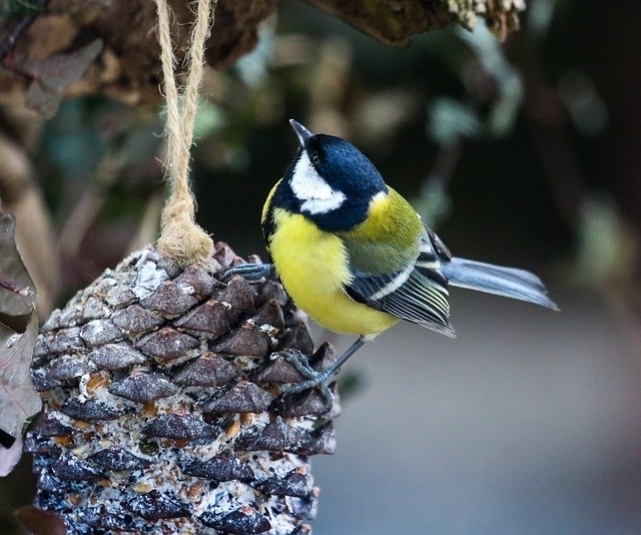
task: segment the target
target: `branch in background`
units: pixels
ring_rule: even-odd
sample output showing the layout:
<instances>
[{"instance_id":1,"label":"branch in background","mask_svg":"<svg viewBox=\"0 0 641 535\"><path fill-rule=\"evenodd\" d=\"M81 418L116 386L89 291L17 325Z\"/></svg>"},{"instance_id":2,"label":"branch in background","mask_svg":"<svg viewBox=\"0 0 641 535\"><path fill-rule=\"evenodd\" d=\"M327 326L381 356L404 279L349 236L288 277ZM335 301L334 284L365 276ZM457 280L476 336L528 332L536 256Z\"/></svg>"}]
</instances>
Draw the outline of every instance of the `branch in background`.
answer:
<instances>
[{"instance_id":1,"label":"branch in background","mask_svg":"<svg viewBox=\"0 0 641 535\"><path fill-rule=\"evenodd\" d=\"M5 64L6 59L12 51L17 41L33 22L36 18L36 14L29 14L27 15L22 15L18 18L12 20L4 25L4 34L0 40L0 63Z\"/></svg>"},{"instance_id":2,"label":"branch in background","mask_svg":"<svg viewBox=\"0 0 641 535\"><path fill-rule=\"evenodd\" d=\"M13 51L18 67L24 62L32 60L43 61L53 56L71 52L100 37L106 46L100 57L89 67L80 81L70 87L66 95L106 94L132 104L159 102L160 52L157 41L149 38L155 25L155 4L144 0L134 0L126 2L87 2L83 0L50 0L46 12L36 17L22 34ZM277 8L277 0L254 0L250 2L237 2L233 0L220 0L217 10L221 28L212 34L207 43L207 61L213 68L224 69L232 65L240 56L253 49L257 40L257 25ZM176 20L176 50L180 56L187 48L187 31L192 15L187 2L175 0L170 3ZM2 72L0 76L0 94L24 93L30 81L24 77L16 77L12 72ZM178 65L182 65L182 57L178 57Z\"/></svg>"},{"instance_id":3,"label":"branch in background","mask_svg":"<svg viewBox=\"0 0 641 535\"><path fill-rule=\"evenodd\" d=\"M24 62L45 61L54 56L67 56L99 38L105 45L100 57L87 68L82 78L66 91L67 96L104 94L132 104L159 102L158 84L161 78L160 53L156 40L149 38L155 24L154 4L145 0L132 0L128 2L87 2L83 0L49 0L46 13L21 15L17 22L8 19L4 24L5 38L0 51L7 55L10 51L18 73ZM518 28L518 13L525 8L524 0L508 0L500 2L493 0L391 0L366 3L355 0L307 0L312 4L386 44L398 47L408 46L412 35L442 27L451 22L457 22L470 30L475 26L477 17L484 18L495 35L502 39L510 31ZM216 8L220 28L210 36L206 44L206 59L208 64L217 69L227 69L257 44L257 25L277 9L277 0L255 0L244 2L221 0ZM182 55L187 48L187 29L192 16L187 3L182 0L171 1L176 22L176 46L178 65L182 65ZM0 73L0 95L24 93L30 82L29 77L17 76L12 72Z\"/></svg>"},{"instance_id":4,"label":"branch in background","mask_svg":"<svg viewBox=\"0 0 641 535\"><path fill-rule=\"evenodd\" d=\"M525 10L525 0L498 1L494 0L414 0L393 0L373 2L335 0L304 0L308 3L340 19L364 33L388 45L401 48L408 46L412 35L440 28L452 22L457 22L469 30L474 29L478 18L484 18L492 32L502 40L509 32L519 28L518 12Z\"/></svg>"},{"instance_id":5,"label":"branch in background","mask_svg":"<svg viewBox=\"0 0 641 535\"><path fill-rule=\"evenodd\" d=\"M121 151L116 150L108 151L103 157L95 174L95 180L87 187L78 201L74 204L73 209L60 232L58 239L60 251L64 258L71 258L76 255L81 243L86 236L88 230L94 223L106 201L109 191L119 177L125 162Z\"/></svg>"},{"instance_id":6,"label":"branch in background","mask_svg":"<svg viewBox=\"0 0 641 535\"><path fill-rule=\"evenodd\" d=\"M585 178L578 162L576 154L568 135L569 117L562 100L547 78L540 58L530 38L525 34L519 34L509 41L506 47L506 54L519 71L524 87L524 96L523 107L530 131L532 141L560 211L569 227L576 230L580 222L580 210L588 195Z\"/></svg>"}]
</instances>

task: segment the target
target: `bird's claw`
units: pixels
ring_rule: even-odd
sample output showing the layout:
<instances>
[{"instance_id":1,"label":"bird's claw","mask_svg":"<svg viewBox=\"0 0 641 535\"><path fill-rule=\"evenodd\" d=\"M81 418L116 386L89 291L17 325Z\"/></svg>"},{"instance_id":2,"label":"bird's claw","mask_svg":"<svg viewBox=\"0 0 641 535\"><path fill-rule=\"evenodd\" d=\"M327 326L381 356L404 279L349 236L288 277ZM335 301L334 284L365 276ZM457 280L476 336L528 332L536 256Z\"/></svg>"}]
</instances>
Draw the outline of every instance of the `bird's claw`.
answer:
<instances>
[{"instance_id":1,"label":"bird's claw","mask_svg":"<svg viewBox=\"0 0 641 535\"><path fill-rule=\"evenodd\" d=\"M274 353L271 358L273 359L281 357L293 366L306 380L292 385L285 392L285 396L290 396L295 395L307 390L318 387L325 401L327 407L331 408L334 398L328 386L329 381L333 375L333 370L318 371L314 369L306 355L299 350L295 349L291 349Z\"/></svg>"}]
</instances>

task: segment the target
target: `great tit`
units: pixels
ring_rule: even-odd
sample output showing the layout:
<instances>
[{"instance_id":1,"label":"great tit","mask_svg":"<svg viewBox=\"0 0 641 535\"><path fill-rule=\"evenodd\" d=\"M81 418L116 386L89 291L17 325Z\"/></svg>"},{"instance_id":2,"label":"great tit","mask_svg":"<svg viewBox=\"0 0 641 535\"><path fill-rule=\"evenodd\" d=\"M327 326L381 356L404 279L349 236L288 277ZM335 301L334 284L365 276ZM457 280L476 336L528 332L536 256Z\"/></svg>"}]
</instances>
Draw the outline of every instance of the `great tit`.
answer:
<instances>
[{"instance_id":1,"label":"great tit","mask_svg":"<svg viewBox=\"0 0 641 535\"><path fill-rule=\"evenodd\" d=\"M274 271L296 304L320 325L334 332L359 336L352 346L324 371L315 373L299 356L289 359L308 379L290 389L296 392L329 382L337 370L363 345L402 319L453 337L455 333L450 321L449 286L462 287L534 303L552 309L557 309L539 278L530 272L453 257L441 240L424 222L408 202L386 183L371 161L349 142L338 137L324 134L314 134L297 121L289 120L301 144L298 153L282 178L269 193L262 212L262 229L271 264L249 264L233 270L250 278L258 278Z\"/></svg>"}]
</instances>

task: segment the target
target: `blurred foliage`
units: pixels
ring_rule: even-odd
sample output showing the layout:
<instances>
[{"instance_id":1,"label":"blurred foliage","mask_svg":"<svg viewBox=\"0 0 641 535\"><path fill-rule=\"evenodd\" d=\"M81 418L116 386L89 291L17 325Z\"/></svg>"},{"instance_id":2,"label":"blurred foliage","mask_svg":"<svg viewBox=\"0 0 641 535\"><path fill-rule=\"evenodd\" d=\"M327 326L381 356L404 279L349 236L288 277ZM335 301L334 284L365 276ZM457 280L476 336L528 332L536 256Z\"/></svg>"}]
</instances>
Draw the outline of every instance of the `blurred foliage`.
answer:
<instances>
[{"instance_id":1,"label":"blurred foliage","mask_svg":"<svg viewBox=\"0 0 641 535\"><path fill-rule=\"evenodd\" d=\"M454 27L417 38L413 47L404 51L392 50L301 4L285 1L278 15L263 23L258 47L227 73L207 73L196 128L197 144L193 152L193 183L198 196L200 223L245 254L261 249L258 221L263 199L290 159L296 143L286 123L293 116L315 129L349 137L378 165L388 181L414 200L418 210L441 231L457 252L484 257L552 257L581 244L578 219L565 215L545 165L532 140L532 107L549 104L535 100L546 97L563 111L559 127L569 136L573 157L602 136L609 119L607 106L588 66L563 50L568 24L579 25L591 15L585 3L532 0L523 31L510 37L503 47L483 26L472 33ZM157 109L135 110L102 98L66 101L57 115L47 122L36 160L62 238L68 291L91 280L104 265L112 264L133 246L130 238L154 240L154 226L140 221L153 214L161 191L162 122ZM592 185L587 168L582 173L581 199ZM532 95L532 88L542 88L543 94Z\"/></svg>"},{"instance_id":2,"label":"blurred foliage","mask_svg":"<svg viewBox=\"0 0 641 535\"><path fill-rule=\"evenodd\" d=\"M581 282L589 284L594 287L607 287L612 284L626 284L633 277L632 268L634 264L634 259L639 253L634 231L625 221L612 198L604 194L589 198L582 206L582 215L578 238L577 265L577 274Z\"/></svg>"},{"instance_id":3,"label":"blurred foliage","mask_svg":"<svg viewBox=\"0 0 641 535\"><path fill-rule=\"evenodd\" d=\"M278 15L263 23L258 47L227 73L209 72L203 88L205 96L197 121L193 166L194 186L199 197L199 221L219 238L230 241L245 254L261 248L257 221L263 199L271 184L280 176L296 145L285 120L293 116L316 129L349 137L379 166L389 182L414 199L418 210L433 224L444 225L449 244L469 255L552 256L582 243L555 197L555 186L546 183L541 157L533 146L524 92L533 71L517 49L526 47L538 63L535 70L544 69L545 95L568 115L561 120L577 157L602 137L609 120L607 105L588 65L565 51L563 37L571 38L566 26L588 18L590 2L574 9L574 3L533 0L522 32L511 37L503 47L483 26L473 33L454 28L419 37L408 51L392 50L305 6L285 2ZM161 188L162 122L156 109L136 110L101 98L67 100L57 115L46 123L36 160L47 196L65 243L75 242L66 259L69 290L90 281L105 264L113 263L132 246L127 240L141 232L140 221ZM77 215L79 203L89 195L101 200L89 220ZM104 237L109 247L92 248L96 236ZM586 189L594 185L588 169L582 171ZM105 158L112 176L105 181ZM148 241L155 236L146 228Z\"/></svg>"},{"instance_id":4,"label":"blurred foliage","mask_svg":"<svg viewBox=\"0 0 641 535\"><path fill-rule=\"evenodd\" d=\"M0 20L4 20L7 18L17 14L30 14L37 13L43 10L42 2L23 0L2 0L0 3Z\"/></svg>"}]
</instances>

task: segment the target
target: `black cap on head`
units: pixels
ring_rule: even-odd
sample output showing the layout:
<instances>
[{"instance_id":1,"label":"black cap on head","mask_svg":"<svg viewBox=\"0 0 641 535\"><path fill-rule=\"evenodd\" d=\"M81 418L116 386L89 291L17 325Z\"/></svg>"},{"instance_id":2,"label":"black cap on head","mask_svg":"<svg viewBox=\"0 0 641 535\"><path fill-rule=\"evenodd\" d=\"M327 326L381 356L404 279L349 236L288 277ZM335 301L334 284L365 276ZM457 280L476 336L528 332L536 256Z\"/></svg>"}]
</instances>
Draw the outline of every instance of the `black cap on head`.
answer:
<instances>
[{"instance_id":1,"label":"black cap on head","mask_svg":"<svg viewBox=\"0 0 641 535\"><path fill-rule=\"evenodd\" d=\"M344 231L352 229L366 219L371 199L380 192L387 193L388 190L380 174L371 161L352 144L341 138L325 134L315 134L293 119L289 121L301 145L296 158L285 173L284 179L274 197L274 203L295 213L301 213L315 222L318 227L329 232Z\"/></svg>"}]
</instances>

